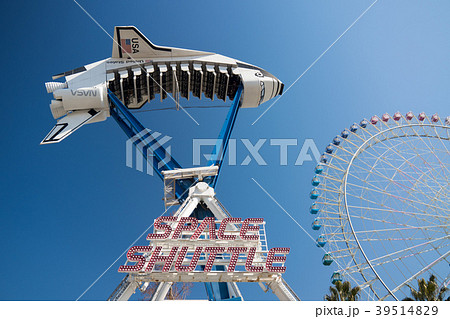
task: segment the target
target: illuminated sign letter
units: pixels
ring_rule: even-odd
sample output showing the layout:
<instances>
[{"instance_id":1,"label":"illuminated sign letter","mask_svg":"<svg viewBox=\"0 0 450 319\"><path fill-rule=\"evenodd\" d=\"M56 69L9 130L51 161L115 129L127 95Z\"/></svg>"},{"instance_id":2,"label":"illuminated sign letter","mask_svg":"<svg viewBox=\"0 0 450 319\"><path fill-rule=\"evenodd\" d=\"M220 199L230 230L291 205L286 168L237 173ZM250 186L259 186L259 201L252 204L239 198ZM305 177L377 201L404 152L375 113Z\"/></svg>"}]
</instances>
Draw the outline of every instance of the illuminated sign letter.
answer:
<instances>
[{"instance_id":1,"label":"illuminated sign letter","mask_svg":"<svg viewBox=\"0 0 450 319\"><path fill-rule=\"evenodd\" d=\"M179 236L183 230L190 231L194 231L197 227L198 221L196 218L192 217L182 217L179 222L175 230L173 236L172 234L172 239L177 239L180 237ZM184 225L186 224L191 224L189 225Z\"/></svg>"},{"instance_id":2,"label":"illuminated sign letter","mask_svg":"<svg viewBox=\"0 0 450 319\"><path fill-rule=\"evenodd\" d=\"M166 256L160 255L160 254L162 247L163 246L157 246L151 256L148 264L145 271L150 273L153 269L156 262L164 262L164 266L162 270L162 272L168 272L170 269L179 247L176 246L171 248L170 254Z\"/></svg>"},{"instance_id":3,"label":"illuminated sign letter","mask_svg":"<svg viewBox=\"0 0 450 319\"><path fill-rule=\"evenodd\" d=\"M261 224L265 221L264 220L263 218L249 218L245 219L242 225L240 232L240 236L242 240L258 240L259 238L259 234L249 235L245 234L249 231L258 231L259 233L259 226L249 226L250 223L255 224Z\"/></svg>"},{"instance_id":4,"label":"illuminated sign letter","mask_svg":"<svg viewBox=\"0 0 450 319\"><path fill-rule=\"evenodd\" d=\"M176 222L177 218L173 216L163 216L158 218L157 218L154 223L154 229L157 230L165 230L165 232L161 234L151 233L147 235L147 240L158 239L165 239L169 237L172 231L172 227L170 225L166 224L161 224L164 222Z\"/></svg>"},{"instance_id":5,"label":"illuminated sign letter","mask_svg":"<svg viewBox=\"0 0 450 319\"><path fill-rule=\"evenodd\" d=\"M228 247L227 252L232 253L232 255L230 259L230 262L228 267L227 272L234 272L235 270L236 264L240 253L244 253L248 250L247 249L246 247Z\"/></svg>"},{"instance_id":6,"label":"illuminated sign letter","mask_svg":"<svg viewBox=\"0 0 450 319\"><path fill-rule=\"evenodd\" d=\"M190 238L190 240L194 240L199 238L203 231L206 227L209 227L209 239L216 239L215 230L215 218L213 217L205 217L195 232Z\"/></svg>"},{"instance_id":7,"label":"illuminated sign letter","mask_svg":"<svg viewBox=\"0 0 450 319\"><path fill-rule=\"evenodd\" d=\"M182 266L183 261L186 256L188 250L188 246L183 246L180 251L179 255L175 263L175 271L184 272L189 272L194 271L196 267L201 254L203 249L203 247L196 247L195 251L188 266Z\"/></svg>"},{"instance_id":8,"label":"illuminated sign letter","mask_svg":"<svg viewBox=\"0 0 450 319\"><path fill-rule=\"evenodd\" d=\"M135 255L135 253L151 252L152 248L153 247L147 246L134 246L129 249L127 253L127 257L128 261L137 262L134 266L123 265L119 267L118 272L136 272L140 271L143 267L146 261L144 256L139 255Z\"/></svg>"},{"instance_id":9,"label":"illuminated sign letter","mask_svg":"<svg viewBox=\"0 0 450 319\"><path fill-rule=\"evenodd\" d=\"M290 250L290 248L271 248L268 253L266 264L265 264L267 271L272 272L284 273L286 271L286 267L284 266L272 266L273 263L284 263L286 260L286 256L275 256L274 257L275 253L285 254L289 254Z\"/></svg>"},{"instance_id":10,"label":"illuminated sign letter","mask_svg":"<svg viewBox=\"0 0 450 319\"><path fill-rule=\"evenodd\" d=\"M250 247L247 259L245 266L245 269L250 272L263 272L263 267L261 266L252 266L253 260L255 255L256 249L255 247Z\"/></svg>"},{"instance_id":11,"label":"illuminated sign letter","mask_svg":"<svg viewBox=\"0 0 450 319\"><path fill-rule=\"evenodd\" d=\"M206 264L204 270L204 272L210 272L212 269L213 264L216 256L218 253L222 253L225 251L225 247L205 247L205 252L210 254L209 255L209 256Z\"/></svg>"},{"instance_id":12,"label":"illuminated sign letter","mask_svg":"<svg viewBox=\"0 0 450 319\"><path fill-rule=\"evenodd\" d=\"M244 219L231 217L218 220L210 216L199 220L193 217L185 217L163 216L156 219L154 223L155 232L146 237L150 242L149 246L135 246L130 248L127 253L127 263L119 268L119 272L144 274L148 276L145 280L160 282L170 282L185 279L193 282L205 280L205 275L219 275L218 278L209 276L206 281L213 279L220 281L254 281L253 276L247 277L253 273L258 273L258 278L263 281L275 280L275 274L286 273L285 263L291 248L267 248L265 236L265 222L263 218L248 218Z\"/></svg>"},{"instance_id":13,"label":"illuminated sign letter","mask_svg":"<svg viewBox=\"0 0 450 319\"><path fill-rule=\"evenodd\" d=\"M236 235L225 235L224 233L226 229L227 224L230 223L239 223L241 222L241 218L227 218L223 219L220 225L217 235L219 239L224 240L236 240Z\"/></svg>"}]
</instances>

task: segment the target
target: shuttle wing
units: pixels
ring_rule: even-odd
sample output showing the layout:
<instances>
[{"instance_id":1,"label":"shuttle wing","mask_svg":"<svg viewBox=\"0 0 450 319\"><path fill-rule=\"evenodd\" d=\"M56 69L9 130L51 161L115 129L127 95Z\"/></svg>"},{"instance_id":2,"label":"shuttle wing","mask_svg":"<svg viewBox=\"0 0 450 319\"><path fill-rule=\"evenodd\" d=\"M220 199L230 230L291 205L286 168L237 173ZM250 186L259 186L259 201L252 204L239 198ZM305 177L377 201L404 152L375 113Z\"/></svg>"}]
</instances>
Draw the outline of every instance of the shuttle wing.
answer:
<instances>
[{"instance_id":1,"label":"shuttle wing","mask_svg":"<svg viewBox=\"0 0 450 319\"><path fill-rule=\"evenodd\" d=\"M44 144L57 143L61 141L78 129L85 124L89 122L94 122L96 117L102 112L92 109L87 111L74 111L66 116L58 120L56 125L53 128L41 142L40 144Z\"/></svg>"}]
</instances>

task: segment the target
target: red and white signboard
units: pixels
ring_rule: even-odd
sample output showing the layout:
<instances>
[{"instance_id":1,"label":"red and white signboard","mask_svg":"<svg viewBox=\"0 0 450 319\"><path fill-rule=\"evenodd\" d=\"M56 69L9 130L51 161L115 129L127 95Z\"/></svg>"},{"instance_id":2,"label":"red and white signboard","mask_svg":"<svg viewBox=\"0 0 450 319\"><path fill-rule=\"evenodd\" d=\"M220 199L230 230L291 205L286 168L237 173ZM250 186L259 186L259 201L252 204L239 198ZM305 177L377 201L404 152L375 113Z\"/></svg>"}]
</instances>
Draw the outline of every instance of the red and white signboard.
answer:
<instances>
[{"instance_id":1,"label":"red and white signboard","mask_svg":"<svg viewBox=\"0 0 450 319\"><path fill-rule=\"evenodd\" d=\"M208 273L266 273L276 274L286 272L284 264L291 248L276 248L268 249L263 218L226 218L222 220L216 220L212 217L207 217L202 220L198 220L193 217L184 217L178 218L171 216L163 216L155 220L154 226L155 232L148 234L147 239L151 243L147 246L134 246L128 250L126 264L119 267L119 272L133 273L141 275L159 273L183 274Z\"/></svg>"}]
</instances>

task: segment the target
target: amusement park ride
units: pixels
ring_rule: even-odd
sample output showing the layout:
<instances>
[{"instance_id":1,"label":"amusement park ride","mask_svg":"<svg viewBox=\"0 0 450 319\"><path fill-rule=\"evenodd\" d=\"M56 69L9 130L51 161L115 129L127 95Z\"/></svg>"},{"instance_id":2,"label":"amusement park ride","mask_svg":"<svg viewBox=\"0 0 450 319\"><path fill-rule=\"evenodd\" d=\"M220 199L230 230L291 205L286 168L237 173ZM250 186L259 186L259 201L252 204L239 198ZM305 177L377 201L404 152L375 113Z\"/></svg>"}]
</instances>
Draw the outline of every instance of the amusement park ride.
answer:
<instances>
[{"instance_id":1,"label":"amusement park ride","mask_svg":"<svg viewBox=\"0 0 450 319\"><path fill-rule=\"evenodd\" d=\"M243 300L236 282L258 282L265 292L270 289L280 300L300 300L280 275L287 269L284 265L290 248L268 248L263 218L233 218L217 200L214 189L239 108L256 107L282 93L283 85L278 79L261 68L213 53L157 46L153 44L133 26L115 27L112 57L54 76L54 80L65 76L66 82L46 82L47 93L53 93L50 109L57 123L40 144L58 143L85 124L96 123L112 116L164 183L164 202L166 207L181 205L172 216L163 216L155 220L154 233L148 234L149 246L134 246L127 252L127 263L118 270L127 274L108 300L128 300L137 289L145 290L152 281L159 284L151 300L164 300L174 282L205 282L208 300ZM142 125L129 110L140 108L159 94L161 101L171 94L178 108L180 96L189 100L190 95L201 99L202 92L209 99L233 100L207 167L184 168L170 156L156 135Z\"/></svg>"}]
</instances>

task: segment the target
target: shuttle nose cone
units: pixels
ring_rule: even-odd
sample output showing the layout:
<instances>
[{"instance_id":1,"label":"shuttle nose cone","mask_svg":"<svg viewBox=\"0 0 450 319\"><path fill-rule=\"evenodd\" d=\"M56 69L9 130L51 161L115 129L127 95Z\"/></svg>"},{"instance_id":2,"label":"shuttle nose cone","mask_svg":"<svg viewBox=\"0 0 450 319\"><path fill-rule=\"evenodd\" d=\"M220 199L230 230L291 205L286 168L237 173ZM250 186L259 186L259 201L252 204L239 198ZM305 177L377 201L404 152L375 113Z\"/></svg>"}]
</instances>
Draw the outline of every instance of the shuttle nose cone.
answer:
<instances>
[{"instance_id":1,"label":"shuttle nose cone","mask_svg":"<svg viewBox=\"0 0 450 319\"><path fill-rule=\"evenodd\" d=\"M284 87L284 83L283 83L280 81L279 80L280 85L280 89L278 93L278 95L282 95L283 93Z\"/></svg>"},{"instance_id":2,"label":"shuttle nose cone","mask_svg":"<svg viewBox=\"0 0 450 319\"><path fill-rule=\"evenodd\" d=\"M269 101L269 100L274 98L278 95L280 95L283 93L284 85L279 79L267 72L264 76L259 79L262 91L266 91L265 92L261 92L261 96L262 98L260 102L261 103Z\"/></svg>"},{"instance_id":3,"label":"shuttle nose cone","mask_svg":"<svg viewBox=\"0 0 450 319\"><path fill-rule=\"evenodd\" d=\"M259 75L262 81L263 79L269 87L272 87L272 92L267 92L268 96L268 100L278 95L282 95L284 87L284 84L276 77L270 73L262 69L260 69ZM268 83L272 80L272 84Z\"/></svg>"},{"instance_id":4,"label":"shuttle nose cone","mask_svg":"<svg viewBox=\"0 0 450 319\"><path fill-rule=\"evenodd\" d=\"M283 93L284 85L279 79L263 69L256 67L248 67L240 70L240 73L244 88L244 94L242 100L241 107L257 107L266 102Z\"/></svg>"}]
</instances>

